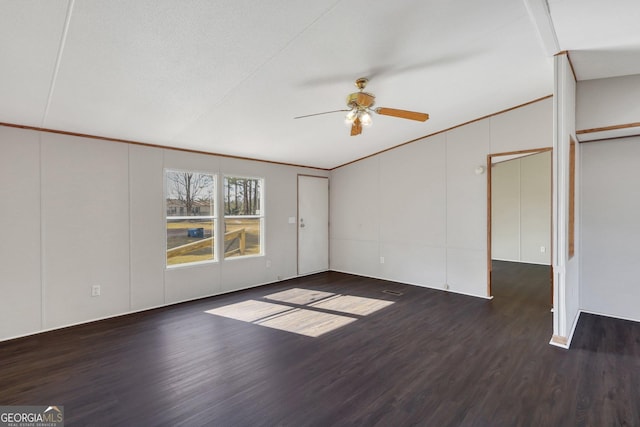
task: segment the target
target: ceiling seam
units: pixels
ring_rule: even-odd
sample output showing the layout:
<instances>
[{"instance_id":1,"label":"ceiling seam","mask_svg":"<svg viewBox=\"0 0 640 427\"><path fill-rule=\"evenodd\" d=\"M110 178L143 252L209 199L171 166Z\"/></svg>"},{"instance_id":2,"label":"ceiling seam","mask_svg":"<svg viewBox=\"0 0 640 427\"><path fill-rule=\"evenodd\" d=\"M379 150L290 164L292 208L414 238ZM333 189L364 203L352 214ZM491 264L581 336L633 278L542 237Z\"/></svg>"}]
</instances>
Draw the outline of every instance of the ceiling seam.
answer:
<instances>
[{"instance_id":1,"label":"ceiling seam","mask_svg":"<svg viewBox=\"0 0 640 427\"><path fill-rule=\"evenodd\" d=\"M51 80L45 108L40 125L42 127L44 127L50 108L57 78L66 41L67 35L74 6L75 0L69 0L65 18L64 26L59 45L54 68L51 78Z\"/></svg>"},{"instance_id":2,"label":"ceiling seam","mask_svg":"<svg viewBox=\"0 0 640 427\"><path fill-rule=\"evenodd\" d=\"M180 135L188 129L192 125L197 122L206 114L214 110L226 100L230 94L234 92L239 87L243 86L245 82L252 78L255 75L264 67L276 58L281 53L294 43L298 39L319 21L336 8L338 4L342 2L342 0L336 0L333 4L306 26L291 38L281 47L271 55L239 82L228 90L217 102L200 114L193 120L191 121L191 125L184 127L169 138L169 141L174 142L178 135Z\"/></svg>"},{"instance_id":3,"label":"ceiling seam","mask_svg":"<svg viewBox=\"0 0 640 427\"><path fill-rule=\"evenodd\" d=\"M550 57L553 56L560 51L560 47L550 10L547 0L523 0L531 21L536 31L540 43L546 55Z\"/></svg>"}]
</instances>

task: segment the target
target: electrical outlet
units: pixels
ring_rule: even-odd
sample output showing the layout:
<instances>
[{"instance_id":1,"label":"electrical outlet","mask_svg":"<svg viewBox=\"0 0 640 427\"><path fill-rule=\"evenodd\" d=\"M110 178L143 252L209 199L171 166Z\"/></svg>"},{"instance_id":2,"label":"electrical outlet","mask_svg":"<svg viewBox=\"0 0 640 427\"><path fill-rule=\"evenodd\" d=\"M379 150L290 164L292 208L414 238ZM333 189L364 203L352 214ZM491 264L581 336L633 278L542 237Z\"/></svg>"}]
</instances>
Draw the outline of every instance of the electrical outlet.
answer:
<instances>
[{"instance_id":1,"label":"electrical outlet","mask_svg":"<svg viewBox=\"0 0 640 427\"><path fill-rule=\"evenodd\" d=\"M540 252L542 253L546 253L546 248L545 246L541 246L540 248Z\"/></svg>"},{"instance_id":2,"label":"electrical outlet","mask_svg":"<svg viewBox=\"0 0 640 427\"><path fill-rule=\"evenodd\" d=\"M266 268L271 268L271 260L266 260Z\"/></svg>"},{"instance_id":3,"label":"electrical outlet","mask_svg":"<svg viewBox=\"0 0 640 427\"><path fill-rule=\"evenodd\" d=\"M445 290L449 290L449 286L446 282L443 287Z\"/></svg>"},{"instance_id":4,"label":"electrical outlet","mask_svg":"<svg viewBox=\"0 0 640 427\"><path fill-rule=\"evenodd\" d=\"M97 297L101 295L101 286L99 285L93 285L91 288L91 296L93 297Z\"/></svg>"},{"instance_id":5,"label":"electrical outlet","mask_svg":"<svg viewBox=\"0 0 640 427\"><path fill-rule=\"evenodd\" d=\"M380 264L384 264L385 263L385 259L384 257L380 257Z\"/></svg>"}]
</instances>

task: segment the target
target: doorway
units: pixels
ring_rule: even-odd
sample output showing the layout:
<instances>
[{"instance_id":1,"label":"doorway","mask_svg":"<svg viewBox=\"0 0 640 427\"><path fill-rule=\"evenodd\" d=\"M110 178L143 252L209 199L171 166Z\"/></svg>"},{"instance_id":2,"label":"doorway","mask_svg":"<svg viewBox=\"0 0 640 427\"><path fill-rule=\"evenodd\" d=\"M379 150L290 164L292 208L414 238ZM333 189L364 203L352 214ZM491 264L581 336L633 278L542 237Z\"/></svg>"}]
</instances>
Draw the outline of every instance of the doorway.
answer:
<instances>
[{"instance_id":1,"label":"doorway","mask_svg":"<svg viewBox=\"0 0 640 427\"><path fill-rule=\"evenodd\" d=\"M551 160L552 148L535 149L493 154L487 156L487 183L488 187L487 214L487 260L488 282L487 296L494 296L493 281L494 263L515 263L547 266L549 281L552 282L551 264L552 256L552 224L551 197L552 191ZM553 283L550 283L550 295L552 296Z\"/></svg>"},{"instance_id":2,"label":"doorway","mask_svg":"<svg viewBox=\"0 0 640 427\"><path fill-rule=\"evenodd\" d=\"M329 181L328 177L304 175L298 175L298 222L297 226L298 246L298 275L305 275L329 270Z\"/></svg>"}]
</instances>

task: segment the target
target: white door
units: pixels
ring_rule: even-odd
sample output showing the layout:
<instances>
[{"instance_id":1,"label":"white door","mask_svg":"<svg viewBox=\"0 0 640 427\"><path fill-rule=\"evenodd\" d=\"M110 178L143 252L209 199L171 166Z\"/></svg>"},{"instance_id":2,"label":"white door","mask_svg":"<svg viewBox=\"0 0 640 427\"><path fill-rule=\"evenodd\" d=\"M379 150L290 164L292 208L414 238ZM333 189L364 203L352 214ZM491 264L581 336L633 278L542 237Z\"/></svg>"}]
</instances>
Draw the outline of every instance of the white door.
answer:
<instances>
[{"instance_id":1,"label":"white door","mask_svg":"<svg viewBox=\"0 0 640 427\"><path fill-rule=\"evenodd\" d=\"M298 274L302 275L329 270L329 180L325 177L298 175Z\"/></svg>"}]
</instances>

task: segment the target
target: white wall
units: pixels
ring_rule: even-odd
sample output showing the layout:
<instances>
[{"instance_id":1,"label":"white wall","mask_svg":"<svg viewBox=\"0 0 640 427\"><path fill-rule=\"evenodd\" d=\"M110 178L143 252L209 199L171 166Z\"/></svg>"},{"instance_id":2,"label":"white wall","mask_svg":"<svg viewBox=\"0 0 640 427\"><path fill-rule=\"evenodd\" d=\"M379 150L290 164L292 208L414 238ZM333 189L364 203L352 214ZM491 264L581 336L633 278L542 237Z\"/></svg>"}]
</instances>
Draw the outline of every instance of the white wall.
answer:
<instances>
[{"instance_id":1,"label":"white wall","mask_svg":"<svg viewBox=\"0 0 640 427\"><path fill-rule=\"evenodd\" d=\"M99 141L87 142L79 138L70 138L60 135L50 134L41 136L42 142L42 257L44 324L48 327L57 327L128 311L129 303L129 225L128 150L126 145ZM103 292L101 298L91 298L89 292L90 286L100 284ZM4 177L15 182L16 177Z\"/></svg>"},{"instance_id":2,"label":"white wall","mask_svg":"<svg viewBox=\"0 0 640 427\"><path fill-rule=\"evenodd\" d=\"M41 201L40 184L41 180L40 163L40 146L38 133L0 127L0 196L0 338L26 334L38 330L42 323L42 312L41 308L43 295L41 283L41 232L40 209Z\"/></svg>"},{"instance_id":3,"label":"white wall","mask_svg":"<svg viewBox=\"0 0 640 427\"><path fill-rule=\"evenodd\" d=\"M639 136L581 144L582 215L581 248L582 255L580 309L615 317L640 321L640 313L636 302L640 295L638 252L638 180ZM578 129L588 129L640 122L640 75L626 76L577 82L576 120ZM638 133L638 127L605 133L601 137L623 136Z\"/></svg>"},{"instance_id":4,"label":"white wall","mask_svg":"<svg viewBox=\"0 0 640 427\"><path fill-rule=\"evenodd\" d=\"M60 327L267 283L296 275L296 224L288 224L288 218L297 216L297 173L327 176L327 171L250 161L17 129L0 127L0 198L2 205L0 212L0 340ZM165 269L165 234L163 182L163 168L184 169L265 177L265 255L186 267ZM91 297L91 285L101 285L101 297ZM266 260L271 261L271 268L266 267Z\"/></svg>"},{"instance_id":5,"label":"white wall","mask_svg":"<svg viewBox=\"0 0 640 427\"><path fill-rule=\"evenodd\" d=\"M581 194L582 204L582 243L581 284L580 303L583 310L610 316L640 321L640 226L640 169L637 164L640 157L640 137L583 144L581 148L582 182Z\"/></svg>"},{"instance_id":6,"label":"white wall","mask_svg":"<svg viewBox=\"0 0 640 427\"><path fill-rule=\"evenodd\" d=\"M544 152L494 164L492 171L492 259L550 265L551 215L551 152ZM541 247L545 247L545 252L541 252Z\"/></svg>"},{"instance_id":7,"label":"white wall","mask_svg":"<svg viewBox=\"0 0 640 427\"><path fill-rule=\"evenodd\" d=\"M590 129L640 122L640 106L638 102L640 98L640 75L581 81L577 83L577 106L576 129Z\"/></svg>"},{"instance_id":8,"label":"white wall","mask_svg":"<svg viewBox=\"0 0 640 427\"><path fill-rule=\"evenodd\" d=\"M535 148L551 147L552 141L552 100L546 99L535 103L427 138L334 170L331 174L331 251L330 269L442 289L446 283L453 292L487 297L487 201L487 175L475 175L475 168L485 165L487 154Z\"/></svg>"}]
</instances>

